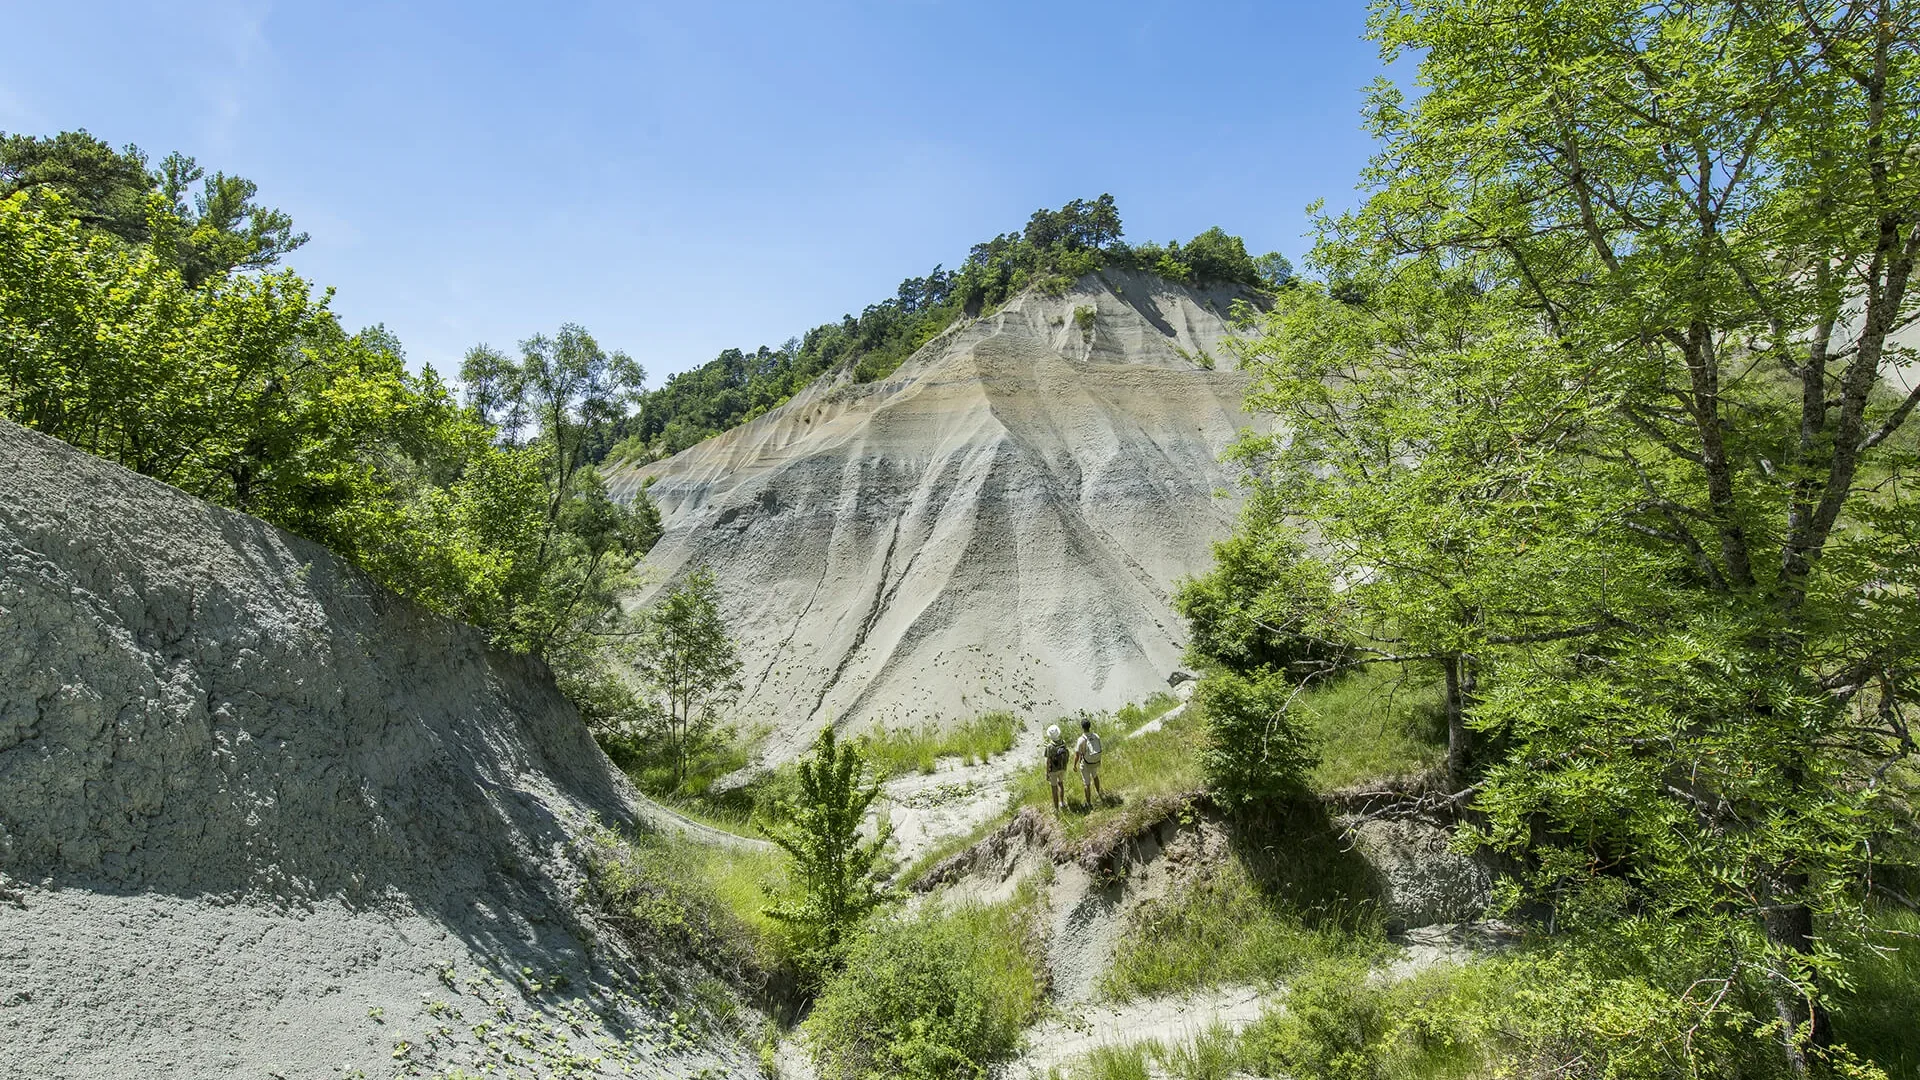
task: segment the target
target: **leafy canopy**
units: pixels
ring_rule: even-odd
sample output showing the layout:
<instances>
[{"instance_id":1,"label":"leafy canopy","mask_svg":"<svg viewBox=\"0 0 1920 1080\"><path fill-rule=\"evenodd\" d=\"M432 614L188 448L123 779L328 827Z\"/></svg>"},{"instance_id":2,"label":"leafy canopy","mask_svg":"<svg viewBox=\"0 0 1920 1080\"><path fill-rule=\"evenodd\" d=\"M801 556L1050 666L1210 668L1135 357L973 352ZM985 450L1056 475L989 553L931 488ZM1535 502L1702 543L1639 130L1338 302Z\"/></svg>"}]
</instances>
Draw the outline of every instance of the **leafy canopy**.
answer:
<instances>
[{"instance_id":1,"label":"leafy canopy","mask_svg":"<svg viewBox=\"0 0 1920 1080\"><path fill-rule=\"evenodd\" d=\"M1285 512L1248 522L1249 535L1282 544L1287 520L1314 522L1315 580L1342 583L1339 592L1297 596L1340 663L1428 663L1447 675L1454 780L1482 817L1474 839L1527 859L1538 898L1612 920L1677 920L1716 944L1728 981L1755 980L1790 1064L1804 1070L1832 1039L1823 996L1842 975L1839 944L1860 927L1867 878L1893 806L1912 800L1892 782L1916 750L1905 719L1915 695L1915 440L1908 422L1919 395L1890 392L1881 372L1913 355L1897 342L1917 314L1909 279L1920 250L1920 175L1909 166L1920 134L1919 13L1894 4L1406 0L1376 5L1371 31L1388 53L1418 56L1424 95L1412 102L1384 81L1370 95L1369 124L1381 141L1361 210L1321 221L1308 285L1286 292L1241 357L1256 379L1248 407L1275 416L1286 437L1250 437L1237 449L1258 493Z\"/></svg>"},{"instance_id":2,"label":"leafy canopy","mask_svg":"<svg viewBox=\"0 0 1920 1080\"><path fill-rule=\"evenodd\" d=\"M172 152L150 171L145 154L132 144L119 151L81 129L48 137L0 133L0 197L22 193L43 209L48 209L132 247L147 247L178 270L190 286L234 272L265 270L307 241L307 234L294 232L289 215L254 202L258 186L248 179L216 172L209 176L191 157Z\"/></svg>"}]
</instances>

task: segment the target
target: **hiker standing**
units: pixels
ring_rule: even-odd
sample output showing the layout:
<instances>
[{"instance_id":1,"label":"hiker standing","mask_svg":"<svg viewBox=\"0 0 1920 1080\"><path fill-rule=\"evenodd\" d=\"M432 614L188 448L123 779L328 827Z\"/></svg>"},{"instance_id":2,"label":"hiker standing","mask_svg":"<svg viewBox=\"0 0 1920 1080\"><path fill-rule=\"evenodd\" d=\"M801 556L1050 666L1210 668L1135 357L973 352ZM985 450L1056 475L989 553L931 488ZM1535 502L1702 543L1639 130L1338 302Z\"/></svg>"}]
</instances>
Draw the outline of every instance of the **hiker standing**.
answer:
<instances>
[{"instance_id":1,"label":"hiker standing","mask_svg":"<svg viewBox=\"0 0 1920 1080\"><path fill-rule=\"evenodd\" d=\"M1101 756L1101 742L1099 736L1091 730L1091 718L1083 717L1081 721L1082 733L1075 745L1072 760L1078 765L1083 783L1083 793L1089 810L1095 791L1105 800L1099 777L1099 767Z\"/></svg>"},{"instance_id":2,"label":"hiker standing","mask_svg":"<svg viewBox=\"0 0 1920 1080\"><path fill-rule=\"evenodd\" d=\"M1056 814L1064 811L1066 802L1064 790L1064 777L1069 757L1069 750L1064 740L1060 727L1056 724L1047 729L1047 744L1045 748L1046 775Z\"/></svg>"}]
</instances>

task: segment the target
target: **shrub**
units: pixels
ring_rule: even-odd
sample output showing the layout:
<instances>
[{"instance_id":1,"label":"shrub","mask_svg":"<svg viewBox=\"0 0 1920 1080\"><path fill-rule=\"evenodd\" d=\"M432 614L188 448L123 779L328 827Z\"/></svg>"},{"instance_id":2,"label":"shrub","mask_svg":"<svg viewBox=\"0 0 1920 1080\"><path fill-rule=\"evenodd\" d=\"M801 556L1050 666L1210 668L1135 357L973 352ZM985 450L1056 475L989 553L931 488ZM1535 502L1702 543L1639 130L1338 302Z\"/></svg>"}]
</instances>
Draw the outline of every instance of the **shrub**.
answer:
<instances>
[{"instance_id":1,"label":"shrub","mask_svg":"<svg viewBox=\"0 0 1920 1080\"><path fill-rule=\"evenodd\" d=\"M1318 762L1309 735L1290 708L1297 689L1283 674L1271 672L1248 677L1223 669L1206 678L1195 692L1194 705L1206 724L1206 737L1199 753L1200 764L1214 797L1229 806L1282 797L1302 790L1307 772Z\"/></svg>"},{"instance_id":2,"label":"shrub","mask_svg":"<svg viewBox=\"0 0 1920 1080\"><path fill-rule=\"evenodd\" d=\"M804 1028L824 1080L880 1080L886 1078L937 1080L984 1077L990 1064L1015 1052L1022 1029L1034 1020L1043 997L1033 912L1037 891L1027 890L1013 902L989 907L966 907L953 911L925 910L911 919L874 926L857 938L849 950L845 969L826 983Z\"/></svg>"}]
</instances>

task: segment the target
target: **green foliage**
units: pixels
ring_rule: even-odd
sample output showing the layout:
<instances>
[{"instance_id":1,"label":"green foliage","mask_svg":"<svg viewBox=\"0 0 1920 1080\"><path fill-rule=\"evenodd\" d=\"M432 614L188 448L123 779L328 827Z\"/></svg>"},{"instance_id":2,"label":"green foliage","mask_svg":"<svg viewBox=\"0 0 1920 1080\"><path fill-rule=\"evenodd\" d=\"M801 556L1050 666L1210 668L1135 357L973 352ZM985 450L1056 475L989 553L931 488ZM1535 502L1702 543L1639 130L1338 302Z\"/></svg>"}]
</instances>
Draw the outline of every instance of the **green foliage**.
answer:
<instances>
[{"instance_id":1,"label":"green foliage","mask_svg":"<svg viewBox=\"0 0 1920 1080\"><path fill-rule=\"evenodd\" d=\"M1344 662L1417 663L1444 682L1452 782L1475 795L1472 839L1528 861L1531 896L1572 917L1626 927L1650 917L1724 944L1721 973L1767 971L1788 1067L1801 1068L1832 1036L1822 999L1846 980L1847 942L1858 936L1867 856L1913 794L1884 783L1915 750L1901 714L1915 700L1908 659L1920 643L1920 567L1911 557L1917 521L1903 487L1919 462L1904 429L1918 398L1886 390L1883 365L1913 356L1889 334L1912 318L1920 175L1907 167L1920 95L1910 9L1829 4L1494 4L1423 0L1376 8L1371 31L1388 53L1418 57L1423 95L1413 102L1384 81L1371 94L1368 122L1382 142L1361 210L1322 222L1311 266L1322 280L1289 287L1241 357L1257 380L1248 404L1284 436L1247 438L1239 457L1274 504L1313 522L1325 578L1344 590L1301 597L1310 632L1353 651Z\"/></svg>"},{"instance_id":2,"label":"green foliage","mask_svg":"<svg viewBox=\"0 0 1920 1080\"><path fill-rule=\"evenodd\" d=\"M1447 737L1441 681L1430 675L1417 675L1384 665L1377 665L1311 684L1289 709L1308 732L1321 760L1308 774L1309 785L1314 791L1326 792L1384 778L1411 777L1433 772L1443 761Z\"/></svg>"},{"instance_id":3,"label":"green foliage","mask_svg":"<svg viewBox=\"0 0 1920 1080\"><path fill-rule=\"evenodd\" d=\"M1310 731L1291 708L1305 687L1276 672L1246 676L1220 669L1201 681L1192 702L1205 724L1205 738L1197 756L1211 794L1228 806L1286 797L1302 790L1307 774L1318 762Z\"/></svg>"},{"instance_id":4,"label":"green foliage","mask_svg":"<svg viewBox=\"0 0 1920 1080\"><path fill-rule=\"evenodd\" d=\"M1148 1062L1148 1048L1144 1045L1100 1046L1075 1064L1065 1075L1066 1080L1151 1080ZM1057 1071L1049 1080L1063 1080Z\"/></svg>"},{"instance_id":5,"label":"green foliage","mask_svg":"<svg viewBox=\"0 0 1920 1080\"><path fill-rule=\"evenodd\" d=\"M966 764L985 763L991 756L1009 751L1022 722L1008 711L993 711L970 719L957 726L946 726L930 722L918 728L900 727L882 730L863 736L860 741L861 752L881 780L913 772L932 773L939 757L956 757Z\"/></svg>"},{"instance_id":6,"label":"green foliage","mask_svg":"<svg viewBox=\"0 0 1920 1080\"><path fill-rule=\"evenodd\" d=\"M1718 977L1708 950L1680 933L1656 931L1648 938L1538 946L1461 967L1434 967L1399 983L1378 979L1352 957L1319 961L1293 978L1282 1010L1272 1011L1242 1034L1238 1054L1240 1067L1260 1076L1320 1076L1350 1080L1410 1080L1433 1077L1574 1075L1639 1080L1710 1078L1762 1080L1792 1075L1778 1049L1777 1020L1767 991L1758 979ZM1868 1078L1889 1075L1858 1047L1836 1047L1822 1057L1820 1075Z\"/></svg>"},{"instance_id":7,"label":"green foliage","mask_svg":"<svg viewBox=\"0 0 1920 1080\"><path fill-rule=\"evenodd\" d=\"M1234 1080L1239 1074L1238 1038L1224 1023L1217 1021L1192 1038L1169 1047L1156 1045L1152 1051L1153 1057L1174 1080Z\"/></svg>"},{"instance_id":8,"label":"green foliage","mask_svg":"<svg viewBox=\"0 0 1920 1080\"><path fill-rule=\"evenodd\" d=\"M881 881L888 868L884 850L892 830L884 822L872 838L861 839L864 816L881 789L877 781L870 781L858 744L840 744L831 725L823 729L809 754L797 764L797 790L761 828L789 857L790 895L766 912L791 927L802 965L816 978L840 966L847 938L869 913L893 898Z\"/></svg>"},{"instance_id":9,"label":"green foliage","mask_svg":"<svg viewBox=\"0 0 1920 1080\"><path fill-rule=\"evenodd\" d=\"M1189 630L1188 660L1198 666L1221 666L1240 673L1318 666L1339 652L1326 644L1319 614L1331 605L1332 585L1322 562L1309 558L1303 541L1287 522L1283 505L1269 493L1257 490L1241 511L1240 526L1232 535L1213 544L1213 565L1205 574L1182 581L1175 592L1174 606L1187 622Z\"/></svg>"},{"instance_id":10,"label":"green foliage","mask_svg":"<svg viewBox=\"0 0 1920 1080\"><path fill-rule=\"evenodd\" d=\"M645 613L628 658L636 665L641 679L663 706L654 715L650 733L662 742L673 769L673 785L677 790L687 778L691 761L727 742L733 733L719 725L718 711L734 700L741 688L738 679L740 668L736 647L719 612L717 585L710 571L698 568Z\"/></svg>"},{"instance_id":11,"label":"green foliage","mask_svg":"<svg viewBox=\"0 0 1920 1080\"><path fill-rule=\"evenodd\" d=\"M1292 277L1291 264L1277 254L1251 260L1241 240L1213 227L1183 247L1131 249L1121 239L1121 220L1111 195L1092 200L1073 200L1058 210L1037 209L1024 229L975 245L958 271L940 268L901 282L894 296L815 328L776 347L762 346L752 351L730 348L702 367L670 376L660 388L642 397L638 414L613 427L591 453L594 460L646 461L668 456L775 409L823 373L845 370L858 382L870 382L890 376L906 358L953 324L999 305L1030 285L1060 296L1079 278L1107 266L1146 270L1180 282L1233 283L1276 289ZM1076 325L1090 333L1092 311L1082 320L1076 311Z\"/></svg>"},{"instance_id":12,"label":"green foliage","mask_svg":"<svg viewBox=\"0 0 1920 1080\"><path fill-rule=\"evenodd\" d=\"M1920 1025L1913 1022L1920 1014L1920 914L1905 909L1878 913L1872 930L1861 943L1850 972L1850 985L1837 991L1833 999L1834 1027L1840 1041L1883 1069L1895 1080L1920 1080Z\"/></svg>"},{"instance_id":13,"label":"green foliage","mask_svg":"<svg viewBox=\"0 0 1920 1080\"><path fill-rule=\"evenodd\" d=\"M457 406L435 372L408 373L397 342L380 327L348 335L304 280L291 273L212 274L195 287L169 257L125 243L61 209L65 198L52 186L0 200L0 415L213 501L324 543L392 589L488 630L503 647L543 654L590 718L628 699L595 657L614 628L617 592L632 565L660 534L657 513L644 498L629 507L613 504L594 470L583 466L574 432L606 421L605 403L584 392L542 398L549 437L502 445L484 416Z\"/></svg>"},{"instance_id":14,"label":"green foliage","mask_svg":"<svg viewBox=\"0 0 1920 1080\"><path fill-rule=\"evenodd\" d=\"M1116 734L1129 736L1147 723L1164 715L1180 704L1180 699L1174 694L1165 691L1155 693L1143 702L1126 704L1114 713L1113 728Z\"/></svg>"},{"instance_id":15,"label":"green foliage","mask_svg":"<svg viewBox=\"0 0 1920 1080\"><path fill-rule=\"evenodd\" d=\"M295 233L288 215L253 202L258 188L252 181L218 172L209 176L193 159L174 152L150 172L145 154L131 144L119 152L83 130L46 137L0 133L0 198L21 193L37 208L74 222L131 250L145 247L192 286L239 271L265 270L308 241L306 233Z\"/></svg>"},{"instance_id":16,"label":"green foliage","mask_svg":"<svg viewBox=\"0 0 1920 1080\"><path fill-rule=\"evenodd\" d=\"M1038 938L1034 922L1037 893L1030 889L1011 902L990 907L968 906L948 912L931 906L909 918L872 925L851 944L845 970L826 983L804 1028L824 1080L945 1080L986 1077L989 1065L1014 1053L1022 1030L1035 1019L1043 1000Z\"/></svg>"},{"instance_id":17,"label":"green foliage","mask_svg":"<svg viewBox=\"0 0 1920 1080\"><path fill-rule=\"evenodd\" d=\"M655 833L624 837L598 824L584 832L580 841L594 905L609 916L641 957L666 952L700 964L744 990L759 990L791 965L782 928L763 913L766 899L781 883L777 857L752 847L723 847Z\"/></svg>"}]
</instances>

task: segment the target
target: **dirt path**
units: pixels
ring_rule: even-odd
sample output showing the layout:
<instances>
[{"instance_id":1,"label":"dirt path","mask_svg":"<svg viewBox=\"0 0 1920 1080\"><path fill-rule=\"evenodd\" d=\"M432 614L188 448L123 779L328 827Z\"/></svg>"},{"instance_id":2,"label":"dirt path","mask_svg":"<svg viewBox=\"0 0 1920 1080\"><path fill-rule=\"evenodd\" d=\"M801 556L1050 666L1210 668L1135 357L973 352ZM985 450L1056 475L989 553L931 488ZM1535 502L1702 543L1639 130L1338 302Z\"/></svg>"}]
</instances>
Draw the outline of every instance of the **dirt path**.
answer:
<instances>
[{"instance_id":1,"label":"dirt path","mask_svg":"<svg viewBox=\"0 0 1920 1080\"><path fill-rule=\"evenodd\" d=\"M775 846L764 840L744 836L700 822L644 796L636 796L636 804L641 813L651 824L668 831L677 832L703 843L739 849L762 850L773 850Z\"/></svg>"},{"instance_id":2,"label":"dirt path","mask_svg":"<svg viewBox=\"0 0 1920 1080\"><path fill-rule=\"evenodd\" d=\"M1237 1033L1258 1019L1282 995L1246 986L1230 986L1188 994L1140 999L1131 1002L1082 1005L1043 1022L1028 1032L1028 1051L1005 1068L1001 1075L1014 1080L1045 1076L1049 1069L1069 1065L1102 1047L1117 1047L1156 1041L1168 1046L1189 1042L1218 1023Z\"/></svg>"}]
</instances>

